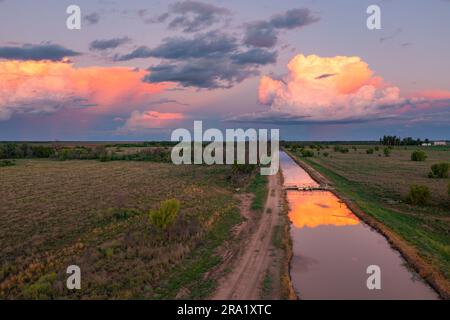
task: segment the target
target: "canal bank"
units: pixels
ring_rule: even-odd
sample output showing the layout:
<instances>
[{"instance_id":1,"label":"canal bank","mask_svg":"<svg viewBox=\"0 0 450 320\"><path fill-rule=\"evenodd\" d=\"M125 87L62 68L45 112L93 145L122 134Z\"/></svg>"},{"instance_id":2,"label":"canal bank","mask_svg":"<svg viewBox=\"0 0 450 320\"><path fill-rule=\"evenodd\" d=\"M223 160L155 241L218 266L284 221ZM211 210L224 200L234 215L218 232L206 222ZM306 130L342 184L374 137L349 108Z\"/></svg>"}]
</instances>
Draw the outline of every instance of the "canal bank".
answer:
<instances>
[{"instance_id":1,"label":"canal bank","mask_svg":"<svg viewBox=\"0 0 450 320\"><path fill-rule=\"evenodd\" d=\"M405 267L403 258L414 266L408 258L410 251L406 254L398 244L400 239L376 221L359 210L351 202L340 195L337 191L331 192L304 192L288 191L288 199L291 209L303 214L290 214L292 224L293 250L294 257L291 266L291 276L293 284L299 292L301 298L360 299L434 299L438 296L414 272ZM291 178L290 183L297 183L316 184L331 184L326 178L308 165L282 152L281 161L281 166L285 176ZM379 291L367 291L365 280L368 276L365 272L365 264L380 264L385 286ZM299 170L293 173L292 163L296 163ZM329 282L321 288L320 282ZM286 161L290 162L288 166L292 169L286 169ZM340 240L342 245L335 247ZM309 210L314 214L305 214ZM354 273L350 278L348 272ZM334 264L329 269L328 264ZM359 279L354 282L355 277ZM351 288L346 292L346 288Z\"/></svg>"}]
</instances>

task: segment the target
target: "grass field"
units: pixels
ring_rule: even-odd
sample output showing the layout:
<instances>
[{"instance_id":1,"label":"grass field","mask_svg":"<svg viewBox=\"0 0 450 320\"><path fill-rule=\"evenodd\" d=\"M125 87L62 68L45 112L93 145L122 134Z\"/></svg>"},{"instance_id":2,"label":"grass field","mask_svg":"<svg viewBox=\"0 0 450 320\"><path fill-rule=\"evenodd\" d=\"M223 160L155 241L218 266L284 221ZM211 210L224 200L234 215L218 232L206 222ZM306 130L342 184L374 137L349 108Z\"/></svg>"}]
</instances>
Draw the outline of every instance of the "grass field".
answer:
<instances>
[{"instance_id":1,"label":"grass field","mask_svg":"<svg viewBox=\"0 0 450 320\"><path fill-rule=\"evenodd\" d=\"M432 265L436 267L450 282L450 197L448 193L448 186L450 179L434 179L428 178L428 173L432 164L440 162L450 161L450 148L446 147L434 148L420 148L428 154L427 160L423 162L417 162L411 161L411 153L419 147L394 147L389 157L384 156L383 147L371 154L367 154L366 149L374 149L375 146L363 145L345 146L349 149L348 153L335 152L332 146L320 150L314 149L315 157L303 157L297 149L294 154L311 165L333 182L338 191L356 203L363 211L372 216L387 226L416 248L421 255ZM412 184L424 185L428 187L431 193L430 199L427 205L421 206L415 206L405 203L405 197ZM323 155L328 152L328 156Z\"/></svg>"},{"instance_id":2,"label":"grass field","mask_svg":"<svg viewBox=\"0 0 450 320\"><path fill-rule=\"evenodd\" d=\"M221 258L216 253L217 248L229 235L231 228L241 220L234 195L235 189L229 181L230 168L226 166L177 166L161 163L126 161L101 162L92 160L59 161L32 159L19 159L14 166L0 168L0 298L56 299L61 298L75 299L84 298L92 299L109 298L159 299L180 297L189 298L200 298L209 294L214 286L214 279L210 279L204 274L219 263ZM180 215L173 226L166 231L159 231L148 224L147 211L158 207L160 202L174 197L181 202ZM65 286L67 265L79 265L82 273L82 290L68 291Z\"/></svg>"}]
</instances>

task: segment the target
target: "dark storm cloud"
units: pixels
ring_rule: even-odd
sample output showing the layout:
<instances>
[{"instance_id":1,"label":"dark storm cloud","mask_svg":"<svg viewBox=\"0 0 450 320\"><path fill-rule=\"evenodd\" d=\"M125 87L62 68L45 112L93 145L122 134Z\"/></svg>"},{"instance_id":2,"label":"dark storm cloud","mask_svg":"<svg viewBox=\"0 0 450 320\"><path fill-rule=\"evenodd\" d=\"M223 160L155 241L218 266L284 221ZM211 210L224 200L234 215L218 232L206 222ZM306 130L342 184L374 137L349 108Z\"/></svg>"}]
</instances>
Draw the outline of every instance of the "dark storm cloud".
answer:
<instances>
[{"instance_id":1,"label":"dark storm cloud","mask_svg":"<svg viewBox=\"0 0 450 320\"><path fill-rule=\"evenodd\" d=\"M257 70L253 68L249 68L234 64L227 60L197 59L179 63L171 63L163 64L149 68L150 74L144 78L144 81L152 83L155 82L176 82L185 87L193 87L210 89L221 88L228 88L242 81L251 76L259 74Z\"/></svg>"},{"instance_id":2,"label":"dark storm cloud","mask_svg":"<svg viewBox=\"0 0 450 320\"><path fill-rule=\"evenodd\" d=\"M46 44L41 44L35 45L29 44L25 44L21 46L14 46L0 47L0 58L6 59L19 60L48 60L57 61L61 60L65 57L77 56L81 54L56 44Z\"/></svg>"},{"instance_id":3,"label":"dark storm cloud","mask_svg":"<svg viewBox=\"0 0 450 320\"><path fill-rule=\"evenodd\" d=\"M277 56L277 52L272 52L262 49L258 48L254 48L244 52L235 54L231 56L231 60L237 64L251 64L264 65L276 62Z\"/></svg>"},{"instance_id":4,"label":"dark storm cloud","mask_svg":"<svg viewBox=\"0 0 450 320\"><path fill-rule=\"evenodd\" d=\"M148 17L148 9L142 9L138 11L138 15L142 18L145 23L161 23L169 20L168 28L173 29L179 29L186 33L190 33L199 31L209 27L216 23L221 22L224 17L230 15L230 10L210 4L198 1L184 1L182 2L178 2L170 6L168 12L166 12L157 16Z\"/></svg>"},{"instance_id":5,"label":"dark storm cloud","mask_svg":"<svg viewBox=\"0 0 450 320\"><path fill-rule=\"evenodd\" d=\"M275 28L280 29L293 29L301 27L306 26L315 22L319 21L319 18L315 17L311 14L310 10L306 8L296 9L289 10L282 14L278 14L272 17L270 21L271 25Z\"/></svg>"},{"instance_id":6,"label":"dark storm cloud","mask_svg":"<svg viewBox=\"0 0 450 320\"><path fill-rule=\"evenodd\" d=\"M122 45L131 41L132 40L128 37L123 37L119 38L115 38L102 40L95 40L91 42L89 46L90 50L96 50L101 51L103 50L114 49Z\"/></svg>"},{"instance_id":7,"label":"dark storm cloud","mask_svg":"<svg viewBox=\"0 0 450 320\"><path fill-rule=\"evenodd\" d=\"M269 23L264 21L258 21L260 22L255 22L247 24L245 33L244 42L247 45L258 47L262 47L269 48L274 47L277 41L278 37L278 33L276 29Z\"/></svg>"},{"instance_id":8,"label":"dark storm cloud","mask_svg":"<svg viewBox=\"0 0 450 320\"><path fill-rule=\"evenodd\" d=\"M201 58L209 57L220 58L236 50L238 46L235 38L225 34L217 32L209 32L204 34L199 34L192 38L177 37L164 39L161 45L153 49L143 46L136 49L130 53L125 55L115 57L115 61L124 61L139 58L147 58L152 57L168 59L178 59Z\"/></svg>"},{"instance_id":9,"label":"dark storm cloud","mask_svg":"<svg viewBox=\"0 0 450 320\"><path fill-rule=\"evenodd\" d=\"M220 21L220 17L226 15L230 14L229 10L209 4L197 1L185 1L176 3L172 6L170 11L177 16L169 23L169 27L176 29L181 28L185 32L195 32L212 25Z\"/></svg>"},{"instance_id":10,"label":"dark storm cloud","mask_svg":"<svg viewBox=\"0 0 450 320\"><path fill-rule=\"evenodd\" d=\"M83 19L88 22L88 24L92 25L97 24L100 20L100 15L98 13L94 12L90 14L84 16Z\"/></svg>"},{"instance_id":11,"label":"dark storm cloud","mask_svg":"<svg viewBox=\"0 0 450 320\"><path fill-rule=\"evenodd\" d=\"M289 10L281 14L274 15L269 21L258 21L246 24L246 27L244 41L245 44L257 47L264 47L269 48L275 46L278 40L279 30L290 30L302 27L316 22L320 19L314 16L313 16L310 10L306 8L296 9Z\"/></svg>"},{"instance_id":12,"label":"dark storm cloud","mask_svg":"<svg viewBox=\"0 0 450 320\"><path fill-rule=\"evenodd\" d=\"M143 81L155 83L160 82L175 82L184 87L193 87L210 89L219 88L228 88L254 75L259 75L259 66L275 63L277 58L277 52L261 49L274 47L277 41L279 31L293 29L308 25L318 20L308 9L294 9L271 17L269 21L257 21L246 25L244 44L256 47L245 50L235 37L219 31L213 31L197 34L191 38L181 37L173 37L164 39L161 45L154 48L142 46L127 54L114 56L115 61L125 61L140 58L159 58L169 60L149 68L150 73ZM186 1L177 3L171 6L167 16L160 16L162 21L168 19L170 28L181 29L185 32L193 32L212 25L230 13L227 9L220 8L213 5L195 1ZM142 17L147 17L147 10L141 10L137 13Z\"/></svg>"}]
</instances>

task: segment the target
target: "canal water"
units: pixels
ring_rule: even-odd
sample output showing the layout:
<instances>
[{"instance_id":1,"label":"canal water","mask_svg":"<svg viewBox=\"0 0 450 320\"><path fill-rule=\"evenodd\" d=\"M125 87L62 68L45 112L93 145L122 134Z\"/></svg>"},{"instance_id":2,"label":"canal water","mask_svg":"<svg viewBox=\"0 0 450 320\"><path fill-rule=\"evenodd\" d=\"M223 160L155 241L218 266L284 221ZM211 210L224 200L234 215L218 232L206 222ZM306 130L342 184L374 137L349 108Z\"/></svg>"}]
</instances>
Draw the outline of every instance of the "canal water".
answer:
<instances>
[{"instance_id":1,"label":"canal water","mask_svg":"<svg viewBox=\"0 0 450 320\"><path fill-rule=\"evenodd\" d=\"M289 217L292 223L291 228L291 235L293 242L293 258L291 264L291 277L294 288L301 299L438 299L437 293L413 271L407 268L405 261L397 251L392 249L386 239L363 222L341 201L333 193L326 191L287 191L287 198L289 205ZM285 153L280 152L280 163L283 173L285 186L296 185L318 186L315 181ZM366 272L369 266L378 266L380 271L380 281L381 289L368 290L367 280L371 275Z\"/></svg>"}]
</instances>

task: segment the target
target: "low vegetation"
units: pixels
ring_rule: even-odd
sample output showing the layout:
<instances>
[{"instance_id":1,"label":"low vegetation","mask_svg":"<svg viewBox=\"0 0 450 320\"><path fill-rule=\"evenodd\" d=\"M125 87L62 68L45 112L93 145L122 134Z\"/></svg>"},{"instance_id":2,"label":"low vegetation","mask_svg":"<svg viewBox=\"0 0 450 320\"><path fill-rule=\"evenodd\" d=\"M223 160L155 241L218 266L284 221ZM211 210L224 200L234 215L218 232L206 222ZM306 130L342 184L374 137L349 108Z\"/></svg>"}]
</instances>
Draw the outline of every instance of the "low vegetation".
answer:
<instances>
[{"instance_id":1,"label":"low vegetation","mask_svg":"<svg viewBox=\"0 0 450 320\"><path fill-rule=\"evenodd\" d=\"M241 219L238 208L238 201L234 199L235 187L227 178L232 174L231 166L175 166L171 164L141 161L54 161L50 159L30 159L20 161L20 165L3 170L0 175L0 192L2 201L0 218L0 299L155 299L183 297L188 299L205 297L215 288L215 280L208 272L222 261L217 249L225 240L230 241L231 230ZM82 290L72 291L65 290L66 268L73 264L80 266L82 273ZM262 178L253 171L246 180L256 193L255 205L260 206L264 191ZM129 150L125 146L119 151L111 148L125 156Z\"/></svg>"},{"instance_id":2,"label":"low vegetation","mask_svg":"<svg viewBox=\"0 0 450 320\"><path fill-rule=\"evenodd\" d=\"M406 202L413 205L426 205L430 198L430 191L428 187L427 186L417 185L412 185L406 197Z\"/></svg>"},{"instance_id":3,"label":"low vegetation","mask_svg":"<svg viewBox=\"0 0 450 320\"><path fill-rule=\"evenodd\" d=\"M411 155L411 160L414 161L424 161L428 158L427 157L426 153L422 150L415 150Z\"/></svg>"},{"instance_id":4,"label":"low vegetation","mask_svg":"<svg viewBox=\"0 0 450 320\"><path fill-rule=\"evenodd\" d=\"M160 230L165 230L174 223L179 213L180 209L180 202L176 199L171 199L162 201L159 208L150 210L148 215L150 224L159 229Z\"/></svg>"},{"instance_id":5,"label":"low vegetation","mask_svg":"<svg viewBox=\"0 0 450 320\"><path fill-rule=\"evenodd\" d=\"M444 162L440 162L442 163L438 163L431 166L431 170L428 176L430 177L428 178L433 178L444 179L449 177L449 173L450 163Z\"/></svg>"},{"instance_id":6,"label":"low vegetation","mask_svg":"<svg viewBox=\"0 0 450 320\"><path fill-rule=\"evenodd\" d=\"M7 160L1 160L0 163L0 167L7 167L14 166L16 164L15 161Z\"/></svg>"}]
</instances>

